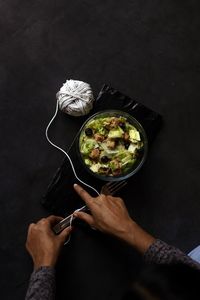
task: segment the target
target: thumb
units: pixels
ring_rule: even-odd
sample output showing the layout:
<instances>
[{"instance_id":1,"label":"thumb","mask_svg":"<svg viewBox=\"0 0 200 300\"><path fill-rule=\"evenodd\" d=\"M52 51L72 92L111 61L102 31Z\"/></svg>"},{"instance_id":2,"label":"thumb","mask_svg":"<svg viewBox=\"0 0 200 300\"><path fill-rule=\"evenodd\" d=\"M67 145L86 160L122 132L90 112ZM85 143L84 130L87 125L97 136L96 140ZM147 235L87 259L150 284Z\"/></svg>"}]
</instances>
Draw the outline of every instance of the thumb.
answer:
<instances>
[{"instance_id":1,"label":"thumb","mask_svg":"<svg viewBox=\"0 0 200 300\"><path fill-rule=\"evenodd\" d=\"M72 231L72 227L70 226L66 228L58 235L58 239L59 238L61 242L65 242L65 241L71 232Z\"/></svg>"},{"instance_id":2,"label":"thumb","mask_svg":"<svg viewBox=\"0 0 200 300\"><path fill-rule=\"evenodd\" d=\"M95 225L94 224L94 218L90 215L86 213L77 211L75 212L74 212L73 216L78 218L84 221L91 226Z\"/></svg>"}]
</instances>

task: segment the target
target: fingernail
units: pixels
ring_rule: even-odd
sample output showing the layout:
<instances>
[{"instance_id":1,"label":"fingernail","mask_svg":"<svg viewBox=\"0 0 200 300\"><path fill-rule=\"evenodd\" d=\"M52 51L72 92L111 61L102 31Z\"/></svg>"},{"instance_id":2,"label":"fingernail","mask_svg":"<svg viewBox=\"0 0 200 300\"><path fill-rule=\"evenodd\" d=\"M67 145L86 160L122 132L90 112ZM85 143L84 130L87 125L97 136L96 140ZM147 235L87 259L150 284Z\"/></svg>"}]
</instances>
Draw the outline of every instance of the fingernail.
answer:
<instances>
[{"instance_id":1,"label":"fingernail","mask_svg":"<svg viewBox=\"0 0 200 300\"><path fill-rule=\"evenodd\" d=\"M78 183L77 185L75 182L74 187L78 186Z\"/></svg>"},{"instance_id":2,"label":"fingernail","mask_svg":"<svg viewBox=\"0 0 200 300\"><path fill-rule=\"evenodd\" d=\"M75 211L73 214L74 217L77 217L78 215Z\"/></svg>"}]
</instances>

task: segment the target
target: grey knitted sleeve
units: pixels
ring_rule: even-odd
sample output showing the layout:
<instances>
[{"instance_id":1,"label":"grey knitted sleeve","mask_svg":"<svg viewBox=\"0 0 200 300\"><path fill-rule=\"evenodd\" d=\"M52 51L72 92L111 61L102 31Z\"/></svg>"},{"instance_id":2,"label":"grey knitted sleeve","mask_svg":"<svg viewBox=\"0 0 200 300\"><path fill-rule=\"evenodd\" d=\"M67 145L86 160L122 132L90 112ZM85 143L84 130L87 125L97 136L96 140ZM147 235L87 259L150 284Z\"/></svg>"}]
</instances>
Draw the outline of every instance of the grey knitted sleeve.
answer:
<instances>
[{"instance_id":1,"label":"grey knitted sleeve","mask_svg":"<svg viewBox=\"0 0 200 300\"><path fill-rule=\"evenodd\" d=\"M36 270L32 273L30 278L29 285L26 295L25 300L51 300L55 299L55 272L54 268L48 267L40 267L40 268Z\"/></svg>"},{"instance_id":2,"label":"grey knitted sleeve","mask_svg":"<svg viewBox=\"0 0 200 300\"><path fill-rule=\"evenodd\" d=\"M164 242L158 239L149 247L144 255L144 260L148 263L162 264L183 263L195 268L200 269L200 264L199 264L193 260L179 249Z\"/></svg>"}]
</instances>

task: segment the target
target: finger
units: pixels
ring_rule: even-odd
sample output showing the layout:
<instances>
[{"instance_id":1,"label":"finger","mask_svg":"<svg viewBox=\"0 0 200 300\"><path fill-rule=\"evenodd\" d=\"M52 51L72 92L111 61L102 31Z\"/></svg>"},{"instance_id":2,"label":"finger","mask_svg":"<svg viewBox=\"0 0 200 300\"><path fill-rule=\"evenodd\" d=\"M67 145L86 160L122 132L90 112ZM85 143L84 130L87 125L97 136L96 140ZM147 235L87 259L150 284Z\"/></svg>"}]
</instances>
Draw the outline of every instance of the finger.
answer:
<instances>
[{"instance_id":1,"label":"finger","mask_svg":"<svg viewBox=\"0 0 200 300\"><path fill-rule=\"evenodd\" d=\"M31 232L33 229L35 225L34 223L31 223L28 228L27 233L27 241L29 237L31 233Z\"/></svg>"},{"instance_id":2,"label":"finger","mask_svg":"<svg viewBox=\"0 0 200 300\"><path fill-rule=\"evenodd\" d=\"M72 215L74 215L74 217L76 217L84 221L91 226L95 225L94 224L94 218L90 215L86 213L82 212L76 212Z\"/></svg>"},{"instance_id":3,"label":"finger","mask_svg":"<svg viewBox=\"0 0 200 300\"><path fill-rule=\"evenodd\" d=\"M80 186L78 184L74 184L74 188L78 195L82 198L89 208L90 208L90 206L93 201L93 197L85 190Z\"/></svg>"},{"instance_id":4,"label":"finger","mask_svg":"<svg viewBox=\"0 0 200 300\"><path fill-rule=\"evenodd\" d=\"M70 226L66 228L58 235L58 239L62 240L60 241L64 243L67 238L72 231L72 227Z\"/></svg>"},{"instance_id":5,"label":"finger","mask_svg":"<svg viewBox=\"0 0 200 300\"><path fill-rule=\"evenodd\" d=\"M29 223L28 229L28 233L35 225L35 223L31 223L30 225Z\"/></svg>"},{"instance_id":6,"label":"finger","mask_svg":"<svg viewBox=\"0 0 200 300\"><path fill-rule=\"evenodd\" d=\"M48 216L45 220L51 225L53 225L57 222L61 221L63 218L59 216L49 215L51 216Z\"/></svg>"}]
</instances>

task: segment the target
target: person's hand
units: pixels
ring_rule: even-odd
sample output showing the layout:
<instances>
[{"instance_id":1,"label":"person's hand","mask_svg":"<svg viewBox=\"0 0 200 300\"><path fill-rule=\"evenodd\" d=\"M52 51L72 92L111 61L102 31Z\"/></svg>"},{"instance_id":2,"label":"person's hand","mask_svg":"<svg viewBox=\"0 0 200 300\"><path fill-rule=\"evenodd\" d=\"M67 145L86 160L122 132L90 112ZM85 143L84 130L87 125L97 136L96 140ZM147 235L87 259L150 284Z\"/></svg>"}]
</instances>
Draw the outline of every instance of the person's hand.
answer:
<instances>
[{"instance_id":1,"label":"person's hand","mask_svg":"<svg viewBox=\"0 0 200 300\"><path fill-rule=\"evenodd\" d=\"M42 219L35 224L35 223L30 224L29 226L26 244L26 248L31 256L33 260L34 266L34 270L42 266L47 266L54 267L56 263L61 249L63 245L71 231L71 227L68 227L62 231L59 235L55 235L52 230L52 226L58 222L62 220L62 217L51 216Z\"/></svg>"},{"instance_id":2,"label":"person's hand","mask_svg":"<svg viewBox=\"0 0 200 300\"><path fill-rule=\"evenodd\" d=\"M101 231L112 235L123 240L131 245L136 248L139 252L144 253L148 248L155 240L153 237L146 232L131 219L125 205L123 200L120 198L102 194L97 197L93 197L88 193L79 185L75 184L74 187L75 190L84 201L89 209L90 209L91 215L84 212L79 211L75 211L73 215L76 217L81 219L87 223L92 227Z\"/></svg>"},{"instance_id":3,"label":"person's hand","mask_svg":"<svg viewBox=\"0 0 200 300\"><path fill-rule=\"evenodd\" d=\"M85 221L92 227L101 231L115 236L121 238L127 232L132 228L133 221L129 215L129 214L122 199L120 198L102 194L95 198L89 195L83 188L76 184L74 186L75 190L85 202L87 206L91 211L91 215L86 213L77 211L73 215Z\"/></svg>"}]
</instances>

